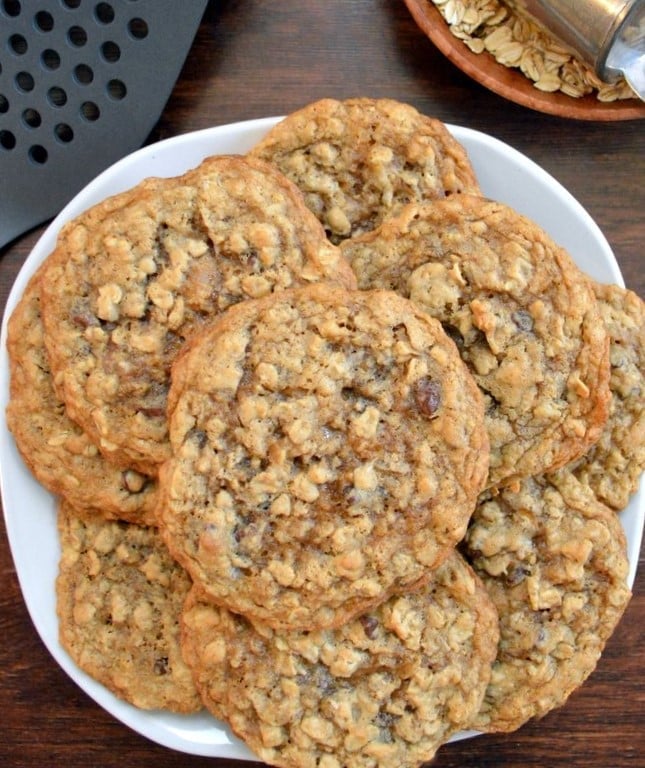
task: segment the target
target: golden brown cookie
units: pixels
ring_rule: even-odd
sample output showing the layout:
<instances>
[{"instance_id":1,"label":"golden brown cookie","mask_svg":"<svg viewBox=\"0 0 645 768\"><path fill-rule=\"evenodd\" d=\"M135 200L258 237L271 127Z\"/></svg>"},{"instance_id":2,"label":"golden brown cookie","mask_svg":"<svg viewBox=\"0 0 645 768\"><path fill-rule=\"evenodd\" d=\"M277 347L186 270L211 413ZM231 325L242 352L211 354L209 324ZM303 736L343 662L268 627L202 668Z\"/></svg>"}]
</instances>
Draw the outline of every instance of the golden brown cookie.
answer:
<instances>
[{"instance_id":1,"label":"golden brown cookie","mask_svg":"<svg viewBox=\"0 0 645 768\"><path fill-rule=\"evenodd\" d=\"M61 544L61 557L56 586L60 641L77 665L119 697L143 709L163 709L179 712L195 712L202 708L190 671L184 663L179 644L179 615L190 584L188 576L169 555L156 529L85 515L82 520L63 502L59 508L58 524Z\"/></svg>"},{"instance_id":2,"label":"golden brown cookie","mask_svg":"<svg viewBox=\"0 0 645 768\"><path fill-rule=\"evenodd\" d=\"M638 486L645 464L645 304L635 293L615 285L592 283L610 339L610 388L612 396L609 408L609 418L599 440L571 469L582 483L589 485L600 501L618 511L624 509Z\"/></svg>"},{"instance_id":3,"label":"golden brown cookie","mask_svg":"<svg viewBox=\"0 0 645 768\"><path fill-rule=\"evenodd\" d=\"M296 187L265 162L233 156L219 156L210 158L182 177L149 181L90 209L63 228L54 253L46 261L41 296L45 339L57 387L71 417L80 424L112 461L154 475L160 463L169 455L165 409L170 366L183 341L212 316L239 300L261 296L294 285L329 279L352 287L354 275L325 236L320 224L306 208Z\"/></svg>"},{"instance_id":4,"label":"golden brown cookie","mask_svg":"<svg viewBox=\"0 0 645 768\"><path fill-rule=\"evenodd\" d=\"M419 591L390 598L386 603L337 629L312 632L278 632L199 600L197 593L190 593L182 618L182 649L205 703L216 717L226 719L234 730L264 762L286 768L317 765L321 768L410 768L432 758L438 748L454 733L468 727L482 700L497 647L497 614L481 585L463 559L453 552L445 563L438 568L431 583Z\"/></svg>"},{"instance_id":5,"label":"golden brown cookie","mask_svg":"<svg viewBox=\"0 0 645 768\"><path fill-rule=\"evenodd\" d=\"M77 510L94 509L107 518L127 520L136 523L153 523L156 500L156 482L133 469L121 469L109 464L83 430L68 418L63 404L55 393L47 355L44 346L40 307L39 284L42 267L30 280L8 323L7 344L10 368L10 398L6 412L7 424L14 437L19 451L30 471L47 490L66 499Z\"/></svg>"},{"instance_id":6,"label":"golden brown cookie","mask_svg":"<svg viewBox=\"0 0 645 768\"><path fill-rule=\"evenodd\" d=\"M583 454L599 437L607 418L609 399L608 336L598 312L597 303L586 278L569 257L543 230L508 206L479 197L460 195L422 205L410 205L397 217L385 221L377 231L344 242L341 248L356 272L360 289L380 288L396 290L441 322L454 341L485 397L487 426L491 447L490 486L557 468Z\"/></svg>"},{"instance_id":7,"label":"golden brown cookie","mask_svg":"<svg viewBox=\"0 0 645 768\"><path fill-rule=\"evenodd\" d=\"M504 489L498 494L481 499L466 537L464 551L498 609L500 625L499 651L482 707L472 726L478 730L496 732L516 730L531 717L539 717L564 704L569 696L593 671L631 596L626 581L628 570L625 539L619 519L566 469L544 478L530 478L518 483L517 489Z\"/></svg>"},{"instance_id":8,"label":"golden brown cookie","mask_svg":"<svg viewBox=\"0 0 645 768\"><path fill-rule=\"evenodd\" d=\"M389 99L356 98L340 101L328 98L317 101L289 115L279 123L251 150L250 155L271 161L302 190L307 204L323 224L332 242L337 243L348 237L373 229L385 218L407 203L440 197L460 192L479 193L479 187L465 148L456 141L442 122L419 113L414 107Z\"/></svg>"},{"instance_id":9,"label":"golden brown cookie","mask_svg":"<svg viewBox=\"0 0 645 768\"><path fill-rule=\"evenodd\" d=\"M487 472L488 453L481 395L453 345L436 321L393 292L346 291L330 285L318 284L235 305L189 342L173 367L169 406L173 456L160 471L159 525L170 550L212 600L276 627L307 628L338 625L397 590L426 576L462 537Z\"/></svg>"}]
</instances>

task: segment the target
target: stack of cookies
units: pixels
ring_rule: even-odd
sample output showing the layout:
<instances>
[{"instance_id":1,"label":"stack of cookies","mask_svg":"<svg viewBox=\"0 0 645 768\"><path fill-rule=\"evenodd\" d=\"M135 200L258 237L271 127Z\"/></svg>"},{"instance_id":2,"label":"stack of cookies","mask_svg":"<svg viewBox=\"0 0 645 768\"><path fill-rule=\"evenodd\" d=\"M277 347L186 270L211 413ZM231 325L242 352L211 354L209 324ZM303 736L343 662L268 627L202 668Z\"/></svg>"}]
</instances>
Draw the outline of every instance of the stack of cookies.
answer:
<instances>
[{"instance_id":1,"label":"stack of cookies","mask_svg":"<svg viewBox=\"0 0 645 768\"><path fill-rule=\"evenodd\" d=\"M54 251L34 275L8 324L12 392L6 418L25 462L43 485L58 497L62 557L57 587L61 642L78 665L122 698L142 708L189 712L205 707L234 730L263 761L280 766L414 766L429 759L456 731L510 731L560 705L590 674L629 600L625 539L617 513L626 506L645 464L645 428L642 410L644 302L624 288L595 284L543 230L511 208L482 197L466 152L443 125L394 100L325 100L285 117L247 156L215 156L177 179L151 179L92 208L64 227Z\"/></svg>"}]
</instances>

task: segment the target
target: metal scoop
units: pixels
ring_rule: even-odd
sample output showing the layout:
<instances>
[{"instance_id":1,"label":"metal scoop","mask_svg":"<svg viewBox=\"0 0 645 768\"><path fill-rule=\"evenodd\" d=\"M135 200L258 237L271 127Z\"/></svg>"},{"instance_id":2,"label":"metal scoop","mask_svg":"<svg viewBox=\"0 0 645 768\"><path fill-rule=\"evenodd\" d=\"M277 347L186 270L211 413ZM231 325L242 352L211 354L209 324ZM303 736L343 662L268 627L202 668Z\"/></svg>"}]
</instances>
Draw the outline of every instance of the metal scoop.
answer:
<instances>
[{"instance_id":1,"label":"metal scoop","mask_svg":"<svg viewBox=\"0 0 645 768\"><path fill-rule=\"evenodd\" d=\"M526 12L563 42L591 66L602 80L610 83L623 76L640 99L645 100L645 0L515 0L511 3L521 12Z\"/></svg>"},{"instance_id":2,"label":"metal scoop","mask_svg":"<svg viewBox=\"0 0 645 768\"><path fill-rule=\"evenodd\" d=\"M18 235L54 216L75 194L103 169L143 144L158 119L181 70L204 11L207 0L0 0L0 249Z\"/></svg>"}]
</instances>

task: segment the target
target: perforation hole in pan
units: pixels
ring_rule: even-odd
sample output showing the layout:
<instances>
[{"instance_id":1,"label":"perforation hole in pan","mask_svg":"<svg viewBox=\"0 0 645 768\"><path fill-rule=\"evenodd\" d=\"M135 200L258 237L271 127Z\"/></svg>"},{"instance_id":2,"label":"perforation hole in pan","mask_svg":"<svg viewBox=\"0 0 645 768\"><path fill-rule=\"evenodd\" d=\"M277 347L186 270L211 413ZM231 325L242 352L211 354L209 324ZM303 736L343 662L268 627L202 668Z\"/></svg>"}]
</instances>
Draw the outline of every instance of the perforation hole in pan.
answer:
<instances>
[{"instance_id":1,"label":"perforation hole in pan","mask_svg":"<svg viewBox=\"0 0 645 768\"><path fill-rule=\"evenodd\" d=\"M26 161L38 165L47 164L53 150L73 146L84 133L103 119L105 112L113 113L114 106L126 101L129 93L127 77L121 64L125 51L140 45L149 35L148 22L138 8L136 0L95 1L61 0L47 9L29 0L0 0L0 152L22 153Z\"/></svg>"}]
</instances>

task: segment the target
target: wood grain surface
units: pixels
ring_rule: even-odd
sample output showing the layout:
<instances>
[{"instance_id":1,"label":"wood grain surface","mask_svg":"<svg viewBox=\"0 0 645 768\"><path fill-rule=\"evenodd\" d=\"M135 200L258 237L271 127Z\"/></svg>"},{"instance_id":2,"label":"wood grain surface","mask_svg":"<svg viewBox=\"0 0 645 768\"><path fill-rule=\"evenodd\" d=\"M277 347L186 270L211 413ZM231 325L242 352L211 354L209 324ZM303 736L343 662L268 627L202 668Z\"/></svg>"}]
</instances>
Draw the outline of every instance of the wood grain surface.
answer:
<instances>
[{"instance_id":1,"label":"wood grain surface","mask_svg":"<svg viewBox=\"0 0 645 768\"><path fill-rule=\"evenodd\" d=\"M609 240L628 286L644 297L645 125L643 121L600 123L557 118L508 102L470 79L441 54L416 25L402 0L222 0L210 3L177 85L149 141L234 121L285 113L319 97L382 96L409 102L427 114L491 134L517 148L557 178L586 208ZM37 636L25 609L3 526L0 539L0 765L13 768L38 767L217 768L231 762L180 754L149 742L106 714L58 668ZM483 736L444 746L432 764L444 768L511 768L556 767L615 768L645 766L645 636L645 568L641 565L630 606L591 678L563 707L509 735ZM39 228L17 239L0 253L0 297L2 308L21 264L43 230ZM9 194L0 181L0 194Z\"/></svg>"}]
</instances>

